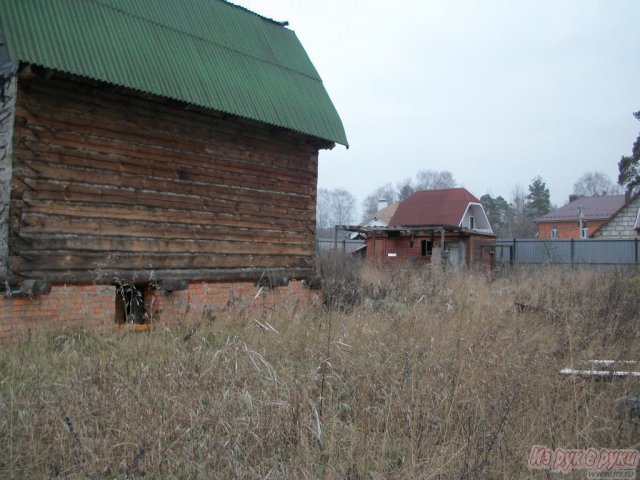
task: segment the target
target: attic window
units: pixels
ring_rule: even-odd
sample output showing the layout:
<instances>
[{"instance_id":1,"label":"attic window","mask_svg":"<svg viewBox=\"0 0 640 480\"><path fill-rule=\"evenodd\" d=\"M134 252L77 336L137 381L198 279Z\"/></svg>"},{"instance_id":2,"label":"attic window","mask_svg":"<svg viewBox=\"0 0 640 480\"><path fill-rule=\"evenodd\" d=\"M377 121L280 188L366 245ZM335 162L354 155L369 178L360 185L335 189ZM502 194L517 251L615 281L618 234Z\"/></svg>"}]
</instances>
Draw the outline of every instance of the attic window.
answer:
<instances>
[{"instance_id":1,"label":"attic window","mask_svg":"<svg viewBox=\"0 0 640 480\"><path fill-rule=\"evenodd\" d=\"M474 229L475 225L475 220L474 216L469 216L469 229Z\"/></svg>"},{"instance_id":2,"label":"attic window","mask_svg":"<svg viewBox=\"0 0 640 480\"><path fill-rule=\"evenodd\" d=\"M140 326L148 324L145 308L145 290L143 286L138 286L131 284L120 284L116 290L115 307L115 322L118 326L133 325Z\"/></svg>"},{"instance_id":3,"label":"attic window","mask_svg":"<svg viewBox=\"0 0 640 480\"><path fill-rule=\"evenodd\" d=\"M431 256L432 254L433 246L433 242L428 240L421 240L421 256L425 257L427 256Z\"/></svg>"}]
</instances>

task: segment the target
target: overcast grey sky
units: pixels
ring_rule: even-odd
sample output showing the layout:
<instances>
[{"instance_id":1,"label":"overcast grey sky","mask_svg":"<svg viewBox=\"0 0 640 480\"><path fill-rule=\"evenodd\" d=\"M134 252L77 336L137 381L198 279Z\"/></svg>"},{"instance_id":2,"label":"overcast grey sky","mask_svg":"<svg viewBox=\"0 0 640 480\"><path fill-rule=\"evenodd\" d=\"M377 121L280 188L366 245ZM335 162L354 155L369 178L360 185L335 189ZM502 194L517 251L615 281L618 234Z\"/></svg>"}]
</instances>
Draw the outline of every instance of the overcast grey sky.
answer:
<instances>
[{"instance_id":1,"label":"overcast grey sky","mask_svg":"<svg viewBox=\"0 0 640 480\"><path fill-rule=\"evenodd\" d=\"M366 195L385 182L396 183L422 169L450 170L458 182L478 197L486 193L509 198L516 183L526 187L537 174L547 182L553 202L562 206L579 176L588 171L602 171L616 181L619 157L629 154L640 127L631 112L640 110L640 0L399 0L394 2L375 0L234 0L238 4L276 20L289 21L320 74L344 124L350 145L348 150L341 146L320 153L319 186L329 188L343 187L354 193L360 204Z\"/></svg>"}]
</instances>

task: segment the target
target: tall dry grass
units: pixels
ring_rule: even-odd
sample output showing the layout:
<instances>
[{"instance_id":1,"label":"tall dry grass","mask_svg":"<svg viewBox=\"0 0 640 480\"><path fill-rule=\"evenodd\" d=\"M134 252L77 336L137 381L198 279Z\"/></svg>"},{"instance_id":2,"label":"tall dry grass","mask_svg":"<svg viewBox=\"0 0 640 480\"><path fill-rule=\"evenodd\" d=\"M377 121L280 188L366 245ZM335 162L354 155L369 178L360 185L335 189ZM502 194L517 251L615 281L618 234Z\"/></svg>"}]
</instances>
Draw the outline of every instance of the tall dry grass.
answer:
<instances>
[{"instance_id":1,"label":"tall dry grass","mask_svg":"<svg viewBox=\"0 0 640 480\"><path fill-rule=\"evenodd\" d=\"M256 313L227 312L142 335L69 331L28 339L0 351L0 478L315 478L338 479L427 478L439 479L552 478L550 473L529 471L526 458L533 444L570 448L607 447L639 448L640 434L637 420L618 415L612 405L616 398L639 391L637 379L602 382L561 377L558 370L586 358L638 359L640 277L629 274L556 269L514 272L496 277L481 273L444 273L427 269L384 271L338 261L326 263L325 308L301 308L294 303ZM518 312L515 302L531 307Z\"/></svg>"}]
</instances>

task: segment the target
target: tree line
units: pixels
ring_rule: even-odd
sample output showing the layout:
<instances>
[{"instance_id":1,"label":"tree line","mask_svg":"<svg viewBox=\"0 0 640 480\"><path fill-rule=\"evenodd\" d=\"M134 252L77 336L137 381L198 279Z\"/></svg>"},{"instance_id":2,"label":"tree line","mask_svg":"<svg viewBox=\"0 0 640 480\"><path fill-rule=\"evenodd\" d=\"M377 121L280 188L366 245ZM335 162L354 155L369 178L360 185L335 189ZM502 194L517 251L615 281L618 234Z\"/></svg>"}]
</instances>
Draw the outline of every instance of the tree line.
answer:
<instances>
[{"instance_id":1,"label":"tree line","mask_svg":"<svg viewBox=\"0 0 640 480\"><path fill-rule=\"evenodd\" d=\"M534 219L548 213L556 207L550 203L550 193L546 183L540 176L536 176L525 190L521 185L517 184L512 191L509 200L500 195L495 197L487 193L480 197L494 232L498 237L509 238L529 238L535 236L536 230ZM416 191L434 189L452 188L459 185L450 171L420 170L415 175L395 184L387 183L377 188L363 199L361 221L366 221L378 211L378 200L386 200L389 204L403 201ZM573 185L573 194L579 196L595 196L619 194L624 190L631 194L640 191L640 133L633 145L631 156L623 156L618 164L619 173L617 185L603 172L586 172ZM335 225L357 223L357 202L355 197L345 189L333 189L319 188L317 200L317 228L319 236L331 230ZM633 114L636 119L640 121L640 111Z\"/></svg>"}]
</instances>

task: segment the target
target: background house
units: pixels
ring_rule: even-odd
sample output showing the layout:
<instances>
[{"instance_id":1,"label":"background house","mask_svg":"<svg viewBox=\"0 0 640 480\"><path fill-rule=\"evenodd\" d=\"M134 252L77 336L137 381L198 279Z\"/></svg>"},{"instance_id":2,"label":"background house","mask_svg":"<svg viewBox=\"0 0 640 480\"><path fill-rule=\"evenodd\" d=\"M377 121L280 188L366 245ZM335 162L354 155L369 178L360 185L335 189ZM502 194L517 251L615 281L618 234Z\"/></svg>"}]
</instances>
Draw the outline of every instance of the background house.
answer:
<instances>
[{"instance_id":1,"label":"background house","mask_svg":"<svg viewBox=\"0 0 640 480\"><path fill-rule=\"evenodd\" d=\"M568 204L534 220L537 225L538 239L577 239L590 237L625 204L625 195L613 195L586 197L578 197L571 195Z\"/></svg>"},{"instance_id":2,"label":"background house","mask_svg":"<svg viewBox=\"0 0 640 480\"><path fill-rule=\"evenodd\" d=\"M360 225L368 227L379 226L387 226L396 212L400 202L396 202L389 204L387 200L380 200L378 203L378 211L370 217L365 219Z\"/></svg>"},{"instance_id":3,"label":"background house","mask_svg":"<svg viewBox=\"0 0 640 480\"><path fill-rule=\"evenodd\" d=\"M492 265L492 247L495 243L495 238L481 202L464 188L448 189L417 191L400 204L387 226L357 226L343 228L364 233L367 239L366 258L384 265L392 265L409 261L418 264L440 263L444 261L453 268L464 266L472 267Z\"/></svg>"},{"instance_id":4,"label":"background house","mask_svg":"<svg viewBox=\"0 0 640 480\"><path fill-rule=\"evenodd\" d=\"M116 318L171 318L253 294L258 280L289 286L283 291L305 296L301 281L315 275L315 215L318 151L347 143L343 126L315 68L294 33L283 25L221 0L187 0L179 2L102 0L98 2L59 0L36 2L0 0L1 61L0 164L0 284L6 287L0 303L0 335L37 323L112 324ZM144 317L131 313L132 296L119 285L133 286L147 313ZM41 293L35 298L16 298Z\"/></svg>"}]
</instances>

